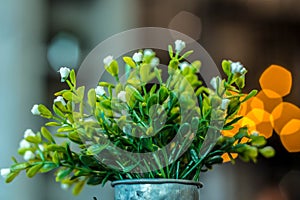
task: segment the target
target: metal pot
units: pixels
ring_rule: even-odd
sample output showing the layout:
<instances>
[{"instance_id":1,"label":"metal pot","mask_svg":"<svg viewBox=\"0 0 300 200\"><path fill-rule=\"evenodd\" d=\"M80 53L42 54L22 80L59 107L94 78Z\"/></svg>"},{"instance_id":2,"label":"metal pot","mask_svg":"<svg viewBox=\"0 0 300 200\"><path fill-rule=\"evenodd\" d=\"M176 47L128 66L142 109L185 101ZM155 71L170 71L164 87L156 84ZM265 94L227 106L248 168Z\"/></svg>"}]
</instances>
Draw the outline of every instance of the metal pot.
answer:
<instances>
[{"instance_id":1,"label":"metal pot","mask_svg":"<svg viewBox=\"0 0 300 200\"><path fill-rule=\"evenodd\" d=\"M187 180L167 179L131 179L127 180L121 180L112 182L112 185L115 189L115 200L199 200L199 190L202 186L202 183Z\"/></svg>"}]
</instances>

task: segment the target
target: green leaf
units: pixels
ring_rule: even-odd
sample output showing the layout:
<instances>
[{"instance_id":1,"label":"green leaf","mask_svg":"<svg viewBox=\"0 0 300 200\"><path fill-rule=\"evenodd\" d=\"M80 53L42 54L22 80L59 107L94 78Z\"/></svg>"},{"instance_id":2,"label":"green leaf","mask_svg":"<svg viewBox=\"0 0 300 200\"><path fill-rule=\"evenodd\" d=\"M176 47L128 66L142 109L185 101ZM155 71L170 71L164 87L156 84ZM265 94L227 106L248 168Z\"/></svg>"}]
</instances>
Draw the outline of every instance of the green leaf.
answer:
<instances>
[{"instance_id":1,"label":"green leaf","mask_svg":"<svg viewBox=\"0 0 300 200\"><path fill-rule=\"evenodd\" d=\"M243 75L239 77L238 77L235 82L239 89L241 89L245 87L245 76Z\"/></svg>"},{"instance_id":2,"label":"green leaf","mask_svg":"<svg viewBox=\"0 0 300 200\"><path fill-rule=\"evenodd\" d=\"M253 90L240 102L244 102L248 100L257 94L259 92L257 90Z\"/></svg>"},{"instance_id":3,"label":"green leaf","mask_svg":"<svg viewBox=\"0 0 300 200\"><path fill-rule=\"evenodd\" d=\"M200 70L202 63L201 65L201 61L197 60L193 62L192 61L191 66L196 69L196 73L197 72Z\"/></svg>"},{"instance_id":4,"label":"green leaf","mask_svg":"<svg viewBox=\"0 0 300 200\"><path fill-rule=\"evenodd\" d=\"M72 101L73 97L73 93L71 91L67 91L62 94L63 98L67 100L68 101Z\"/></svg>"},{"instance_id":5,"label":"green leaf","mask_svg":"<svg viewBox=\"0 0 300 200\"><path fill-rule=\"evenodd\" d=\"M57 151L55 151L52 156L52 159L53 163L57 164L57 166L60 162L59 156Z\"/></svg>"},{"instance_id":6,"label":"green leaf","mask_svg":"<svg viewBox=\"0 0 300 200\"><path fill-rule=\"evenodd\" d=\"M67 127L62 127L58 129L57 130L58 133L63 132L69 132L74 130L74 128L73 127L65 126Z\"/></svg>"},{"instance_id":7,"label":"green leaf","mask_svg":"<svg viewBox=\"0 0 300 200\"><path fill-rule=\"evenodd\" d=\"M140 101L144 101L144 98L143 97L138 90L134 87L130 85L127 85L125 89L126 93L126 97L128 97L127 101L128 100L132 98L133 96L134 98L135 99Z\"/></svg>"},{"instance_id":8,"label":"green leaf","mask_svg":"<svg viewBox=\"0 0 300 200\"><path fill-rule=\"evenodd\" d=\"M27 163L17 163L11 166L11 168L12 171L18 171L23 170L29 167L30 165Z\"/></svg>"},{"instance_id":9,"label":"green leaf","mask_svg":"<svg viewBox=\"0 0 300 200\"><path fill-rule=\"evenodd\" d=\"M65 115L61 112L60 108L59 110L55 104L53 104L53 110L57 116L62 117L60 118L65 118ZM57 125L60 126L61 126L61 124Z\"/></svg>"},{"instance_id":10,"label":"green leaf","mask_svg":"<svg viewBox=\"0 0 300 200\"><path fill-rule=\"evenodd\" d=\"M43 163L39 163L41 164L37 164L29 168L26 172L27 177L31 178L35 176L43 166Z\"/></svg>"},{"instance_id":11,"label":"green leaf","mask_svg":"<svg viewBox=\"0 0 300 200\"><path fill-rule=\"evenodd\" d=\"M51 134L48 130L47 128L43 127L41 128L41 132L44 138L45 138L52 143L55 143L54 139Z\"/></svg>"},{"instance_id":12,"label":"green leaf","mask_svg":"<svg viewBox=\"0 0 300 200\"><path fill-rule=\"evenodd\" d=\"M91 155L80 155L79 160L80 158L80 160L85 166L90 167L99 167L99 163L98 162L95 158L95 156Z\"/></svg>"},{"instance_id":13,"label":"green leaf","mask_svg":"<svg viewBox=\"0 0 300 200\"><path fill-rule=\"evenodd\" d=\"M11 172L7 177L5 181L7 183L8 183L12 182L15 178L16 177L19 175L20 171L13 171L15 172Z\"/></svg>"},{"instance_id":14,"label":"green leaf","mask_svg":"<svg viewBox=\"0 0 300 200\"><path fill-rule=\"evenodd\" d=\"M151 95L149 99L148 97L147 106L147 110L149 113L150 108L154 105L158 103L158 95L157 94L153 94L152 97Z\"/></svg>"},{"instance_id":15,"label":"green leaf","mask_svg":"<svg viewBox=\"0 0 300 200\"><path fill-rule=\"evenodd\" d=\"M75 86L76 84L76 78L74 69L72 69L69 76L72 84Z\"/></svg>"},{"instance_id":16,"label":"green leaf","mask_svg":"<svg viewBox=\"0 0 300 200\"><path fill-rule=\"evenodd\" d=\"M191 54L195 51L192 50L188 51L182 55L179 59L180 60L186 59L187 57L191 55Z\"/></svg>"},{"instance_id":17,"label":"green leaf","mask_svg":"<svg viewBox=\"0 0 300 200\"><path fill-rule=\"evenodd\" d=\"M59 166L54 163L45 163L41 169L40 168L40 173L46 173L55 169Z\"/></svg>"},{"instance_id":18,"label":"green leaf","mask_svg":"<svg viewBox=\"0 0 300 200\"><path fill-rule=\"evenodd\" d=\"M135 63L132 59L131 57L123 57L124 62L128 65L133 68L136 68L136 64Z\"/></svg>"},{"instance_id":19,"label":"green leaf","mask_svg":"<svg viewBox=\"0 0 300 200\"><path fill-rule=\"evenodd\" d=\"M105 99L106 100L102 100L100 103L100 105L102 109L106 109L111 110L112 109L111 106L111 101L109 99Z\"/></svg>"},{"instance_id":20,"label":"green leaf","mask_svg":"<svg viewBox=\"0 0 300 200\"><path fill-rule=\"evenodd\" d=\"M88 92L88 102L89 104L92 108L95 107L96 101L96 96L95 89L90 89Z\"/></svg>"},{"instance_id":21,"label":"green leaf","mask_svg":"<svg viewBox=\"0 0 300 200\"><path fill-rule=\"evenodd\" d=\"M87 151L87 155L96 155L100 153L102 151L107 148L108 144L108 143L106 144L95 144L89 147L88 147Z\"/></svg>"},{"instance_id":22,"label":"green leaf","mask_svg":"<svg viewBox=\"0 0 300 200\"><path fill-rule=\"evenodd\" d=\"M96 176L93 176L89 177L89 178L87 182L88 185L97 185L101 184L101 183L103 179L103 177Z\"/></svg>"},{"instance_id":23,"label":"green leaf","mask_svg":"<svg viewBox=\"0 0 300 200\"><path fill-rule=\"evenodd\" d=\"M78 181L80 182L76 183L74 187L72 193L74 194L72 195L76 195L80 194L80 193L82 190L84 186L85 182L86 181Z\"/></svg>"},{"instance_id":24,"label":"green leaf","mask_svg":"<svg viewBox=\"0 0 300 200\"><path fill-rule=\"evenodd\" d=\"M171 45L168 45L168 50L170 58L173 58L173 49Z\"/></svg>"},{"instance_id":25,"label":"green leaf","mask_svg":"<svg viewBox=\"0 0 300 200\"><path fill-rule=\"evenodd\" d=\"M55 122L48 122L44 125L49 126L61 126L61 123Z\"/></svg>"},{"instance_id":26,"label":"green leaf","mask_svg":"<svg viewBox=\"0 0 300 200\"><path fill-rule=\"evenodd\" d=\"M59 182L63 180L65 178L70 174L71 174L72 170L73 169L68 168L64 169L66 168L63 168L59 169L56 175L56 181Z\"/></svg>"},{"instance_id":27,"label":"green leaf","mask_svg":"<svg viewBox=\"0 0 300 200\"><path fill-rule=\"evenodd\" d=\"M42 139L41 139L40 135L35 135L37 136L29 136L25 138L25 140L31 143L33 143L37 144L41 143Z\"/></svg>"},{"instance_id":28,"label":"green leaf","mask_svg":"<svg viewBox=\"0 0 300 200\"><path fill-rule=\"evenodd\" d=\"M52 114L50 110L45 106L41 104L39 106L38 104L38 109L42 117L50 119L52 116Z\"/></svg>"},{"instance_id":29,"label":"green leaf","mask_svg":"<svg viewBox=\"0 0 300 200\"><path fill-rule=\"evenodd\" d=\"M83 144L82 137L81 139L78 133L79 132L73 131L72 133L71 131L68 135L68 138L73 142L79 144Z\"/></svg>"},{"instance_id":30,"label":"green leaf","mask_svg":"<svg viewBox=\"0 0 300 200\"><path fill-rule=\"evenodd\" d=\"M76 93L77 95L74 95L72 96L73 100L74 100L81 102L83 99L84 98L85 86L83 86L79 87L76 91ZM77 100L76 97L78 96L79 99Z\"/></svg>"},{"instance_id":31,"label":"green leaf","mask_svg":"<svg viewBox=\"0 0 300 200\"><path fill-rule=\"evenodd\" d=\"M245 127L243 127L239 129L239 132L233 137L237 140L240 140L244 137L248 136L248 129Z\"/></svg>"},{"instance_id":32,"label":"green leaf","mask_svg":"<svg viewBox=\"0 0 300 200\"><path fill-rule=\"evenodd\" d=\"M106 71L111 74L111 75L115 77L116 76L118 76L119 71L119 67L117 61L115 60L113 60L109 66L105 66Z\"/></svg>"},{"instance_id":33,"label":"green leaf","mask_svg":"<svg viewBox=\"0 0 300 200\"><path fill-rule=\"evenodd\" d=\"M251 144L251 145L255 146L260 147L264 146L267 142L264 136L254 136L256 137L252 137Z\"/></svg>"},{"instance_id":34,"label":"green leaf","mask_svg":"<svg viewBox=\"0 0 300 200\"><path fill-rule=\"evenodd\" d=\"M237 117L232 120L224 125L224 127L227 127L232 125L236 123L241 119L244 117L242 116L238 116L240 117ZM227 128L227 130L228 130L228 129ZM230 130L230 129L229 128L229 130Z\"/></svg>"},{"instance_id":35,"label":"green leaf","mask_svg":"<svg viewBox=\"0 0 300 200\"><path fill-rule=\"evenodd\" d=\"M155 75L158 80L161 86L163 83L161 75L161 72L163 72L159 69L155 67L154 70Z\"/></svg>"},{"instance_id":36,"label":"green leaf","mask_svg":"<svg viewBox=\"0 0 300 200\"><path fill-rule=\"evenodd\" d=\"M232 116L239 110L240 106L240 101L237 99L232 99L229 104L227 108L227 116L230 117Z\"/></svg>"},{"instance_id":37,"label":"green leaf","mask_svg":"<svg viewBox=\"0 0 300 200\"><path fill-rule=\"evenodd\" d=\"M223 60L222 62L222 66L224 73L228 76L230 76L231 72L231 65L230 61L227 60Z\"/></svg>"},{"instance_id":38,"label":"green leaf","mask_svg":"<svg viewBox=\"0 0 300 200\"><path fill-rule=\"evenodd\" d=\"M168 90L165 86L161 86L159 90L159 103L161 104L167 99L169 95L169 91Z\"/></svg>"},{"instance_id":39,"label":"green leaf","mask_svg":"<svg viewBox=\"0 0 300 200\"><path fill-rule=\"evenodd\" d=\"M46 148L47 151L55 151L62 152L66 152L65 148L62 146L55 144L49 144L51 145L47 145Z\"/></svg>"},{"instance_id":40,"label":"green leaf","mask_svg":"<svg viewBox=\"0 0 300 200\"><path fill-rule=\"evenodd\" d=\"M111 87L113 88L116 87L112 84L107 82L99 82L99 86L107 87Z\"/></svg>"},{"instance_id":41,"label":"green leaf","mask_svg":"<svg viewBox=\"0 0 300 200\"><path fill-rule=\"evenodd\" d=\"M261 153L264 157L269 158L273 157L275 155L275 151L274 148L273 148L269 146L265 147L261 149L259 149L260 155Z\"/></svg>"}]
</instances>

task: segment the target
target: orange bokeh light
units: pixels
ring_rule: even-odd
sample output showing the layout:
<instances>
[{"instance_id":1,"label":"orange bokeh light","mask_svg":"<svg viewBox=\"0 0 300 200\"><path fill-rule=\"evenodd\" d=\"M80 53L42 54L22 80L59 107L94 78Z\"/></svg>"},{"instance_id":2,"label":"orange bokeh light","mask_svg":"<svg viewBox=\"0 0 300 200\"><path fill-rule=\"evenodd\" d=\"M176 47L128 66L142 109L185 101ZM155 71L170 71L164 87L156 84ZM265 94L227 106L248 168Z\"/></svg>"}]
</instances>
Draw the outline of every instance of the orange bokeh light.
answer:
<instances>
[{"instance_id":1,"label":"orange bokeh light","mask_svg":"<svg viewBox=\"0 0 300 200\"><path fill-rule=\"evenodd\" d=\"M280 131L280 136L283 146L290 152L299 152L300 150L300 120L298 119L293 119L290 121L283 127L281 133Z\"/></svg>"},{"instance_id":2,"label":"orange bokeh light","mask_svg":"<svg viewBox=\"0 0 300 200\"><path fill-rule=\"evenodd\" d=\"M300 109L295 105L291 103L285 102L283 102L276 107L271 114L271 120L273 127L278 134L280 134L283 128L290 120L295 119L300 119ZM299 142L300 144L300 141Z\"/></svg>"},{"instance_id":3,"label":"orange bokeh light","mask_svg":"<svg viewBox=\"0 0 300 200\"><path fill-rule=\"evenodd\" d=\"M291 72L286 69L283 67L276 65L272 65L264 71L260 78L259 82L262 89L265 90L267 96L271 98L274 98L274 94L276 94L275 97L279 95L282 97L287 95L290 93L292 85L292 77Z\"/></svg>"},{"instance_id":4,"label":"orange bokeh light","mask_svg":"<svg viewBox=\"0 0 300 200\"><path fill-rule=\"evenodd\" d=\"M263 102L264 106L264 110L270 113L272 112L275 107L283 101L281 96L280 96L276 93L271 91L271 90L264 89L264 90L259 91L257 95L255 97ZM274 98L271 98L265 94L268 94L266 93L272 94L272 97Z\"/></svg>"}]
</instances>

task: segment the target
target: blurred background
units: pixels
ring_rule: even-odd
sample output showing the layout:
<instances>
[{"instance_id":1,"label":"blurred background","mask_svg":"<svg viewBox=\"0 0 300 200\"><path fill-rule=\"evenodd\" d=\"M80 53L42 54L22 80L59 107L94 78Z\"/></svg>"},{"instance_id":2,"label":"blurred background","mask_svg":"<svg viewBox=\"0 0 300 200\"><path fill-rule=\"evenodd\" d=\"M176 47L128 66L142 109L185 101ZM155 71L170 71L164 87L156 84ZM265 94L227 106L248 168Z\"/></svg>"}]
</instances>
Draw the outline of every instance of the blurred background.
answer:
<instances>
[{"instance_id":1,"label":"blurred background","mask_svg":"<svg viewBox=\"0 0 300 200\"><path fill-rule=\"evenodd\" d=\"M53 101L53 92L59 90L61 86L57 70L62 66L69 66L76 69L81 63L87 54L98 44L114 34L130 29L140 27L157 27L172 28L188 35L197 40L209 53L218 66L224 58L236 61L241 61L249 70L247 78L247 90L259 87L259 78L263 71L271 64L277 64L283 66L292 72L293 82L292 92L284 100L292 103L299 107L300 103L300 36L300 1L296 0L188 0L184 1L176 0L154 0L150 1L138 0L0 0L0 89L1 93L0 106L1 115L0 120L0 168L6 167L11 164L10 155L17 155L17 150L25 129L30 128L36 130L44 122L37 117L32 116L30 109L34 103L43 103L49 106ZM216 200L299 200L299 193L296 186L300 184L300 153L288 153L283 147L278 136L275 132L269 141L276 149L277 153L275 157L269 160L259 160L257 165L238 162L233 166L229 163L215 169L202 177L204 187L201 191L201 199ZM52 174L40 175L33 179L27 179L23 174L12 183L7 185L2 180L0 183L0 199L44 200L91 199L95 196L99 199L112 200L113 191L109 184L103 188L99 187L86 187L79 196L73 197L70 191L63 191L55 181ZM280 196L282 188L288 197Z\"/></svg>"}]
</instances>

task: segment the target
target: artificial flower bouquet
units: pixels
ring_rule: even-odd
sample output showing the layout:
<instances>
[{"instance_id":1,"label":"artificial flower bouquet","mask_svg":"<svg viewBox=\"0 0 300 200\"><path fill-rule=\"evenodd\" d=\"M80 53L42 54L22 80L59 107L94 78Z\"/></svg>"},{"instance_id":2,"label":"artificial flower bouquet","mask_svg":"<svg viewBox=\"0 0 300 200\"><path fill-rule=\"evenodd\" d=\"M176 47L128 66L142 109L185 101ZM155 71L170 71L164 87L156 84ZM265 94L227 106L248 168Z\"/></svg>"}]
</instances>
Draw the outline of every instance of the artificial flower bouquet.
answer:
<instances>
[{"instance_id":1,"label":"artificial flower bouquet","mask_svg":"<svg viewBox=\"0 0 300 200\"><path fill-rule=\"evenodd\" d=\"M75 71L65 67L60 69L61 81L66 83L69 88L55 93L55 98L51 110L43 105L34 105L31 112L48 120L38 131L26 130L17 153L24 157L22 161L13 158L13 163L9 168L1 169L1 175L5 177L8 184L23 170L30 179L37 174L53 171L56 177L56 181L61 183L64 187L73 187L73 193L78 194L85 184L93 185L104 184L108 181L127 179L156 178L188 179L198 181L202 172L212 168L213 164L220 164L229 158L233 163L237 156L245 162L251 161L256 162L259 155L270 157L274 155L273 147L266 146L266 138L258 132L248 130L247 126L239 127L232 136L221 135L224 131L232 130L244 116L239 113L241 105L256 94L256 89L247 94L242 91L245 85L245 75L247 71L240 63L224 60L221 65L227 78L213 77L207 87L200 79L201 62L197 60L190 63L185 60L193 51L183 52L185 44L182 40L176 40L174 49L170 44L169 49L170 60L167 65L167 69L162 69L159 59L153 50L147 49L138 51L131 57L122 57L127 70L123 77L119 74L119 62L109 55L103 60L105 69L114 78L112 82L99 82L98 86L88 90L86 95L84 86L77 86ZM163 72L167 72L167 77L163 77Z\"/></svg>"}]
</instances>

